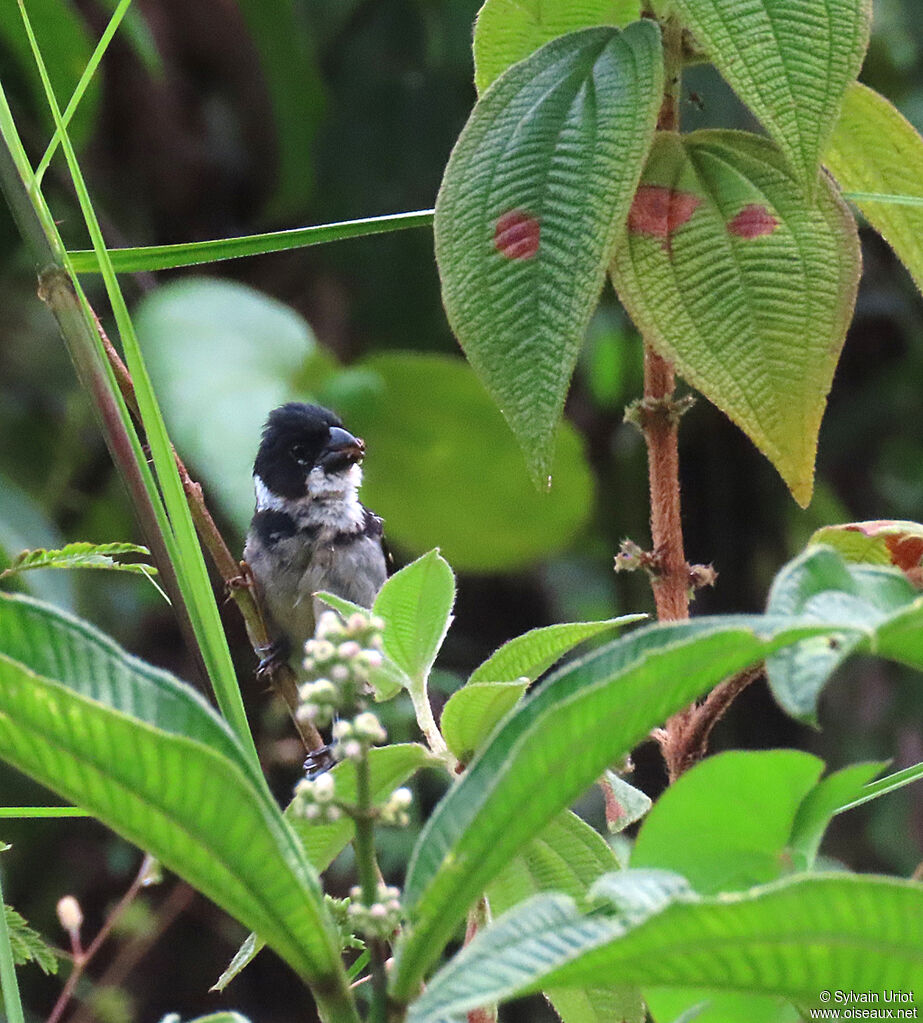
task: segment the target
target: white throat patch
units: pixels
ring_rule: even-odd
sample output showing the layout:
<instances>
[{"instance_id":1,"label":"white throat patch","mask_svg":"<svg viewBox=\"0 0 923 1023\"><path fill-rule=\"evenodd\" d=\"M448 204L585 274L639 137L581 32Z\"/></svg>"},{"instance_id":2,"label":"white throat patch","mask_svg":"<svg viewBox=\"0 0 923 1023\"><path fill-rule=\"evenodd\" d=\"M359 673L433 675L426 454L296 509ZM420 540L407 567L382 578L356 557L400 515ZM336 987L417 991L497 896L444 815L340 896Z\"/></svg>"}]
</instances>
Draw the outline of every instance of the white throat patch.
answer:
<instances>
[{"instance_id":1,"label":"white throat patch","mask_svg":"<svg viewBox=\"0 0 923 1023\"><path fill-rule=\"evenodd\" d=\"M329 474L320 467L313 468L307 476L307 495L301 498L292 499L273 494L258 474L253 477L257 511L277 511L286 513L302 525L327 526L336 531L356 531L364 525L364 511L358 499L358 490L362 480L362 469L355 463L344 472Z\"/></svg>"}]
</instances>

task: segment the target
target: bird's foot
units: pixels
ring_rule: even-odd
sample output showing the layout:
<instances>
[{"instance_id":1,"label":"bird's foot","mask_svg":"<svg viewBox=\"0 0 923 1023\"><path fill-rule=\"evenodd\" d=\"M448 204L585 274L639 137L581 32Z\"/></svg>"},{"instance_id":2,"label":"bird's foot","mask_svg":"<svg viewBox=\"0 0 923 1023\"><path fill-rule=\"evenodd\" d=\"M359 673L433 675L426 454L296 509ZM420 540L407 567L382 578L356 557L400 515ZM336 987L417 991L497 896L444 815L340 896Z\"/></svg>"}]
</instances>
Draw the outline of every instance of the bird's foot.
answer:
<instances>
[{"instance_id":1,"label":"bird's foot","mask_svg":"<svg viewBox=\"0 0 923 1023\"><path fill-rule=\"evenodd\" d=\"M304 762L304 769L309 780L329 771L335 764L336 762L332 752L331 744L327 744L310 751Z\"/></svg>"},{"instance_id":2,"label":"bird's foot","mask_svg":"<svg viewBox=\"0 0 923 1023\"><path fill-rule=\"evenodd\" d=\"M260 658L256 673L258 679L263 679L272 676L279 667L287 662L290 651L288 642L281 637L265 645L256 647L256 652Z\"/></svg>"}]
</instances>

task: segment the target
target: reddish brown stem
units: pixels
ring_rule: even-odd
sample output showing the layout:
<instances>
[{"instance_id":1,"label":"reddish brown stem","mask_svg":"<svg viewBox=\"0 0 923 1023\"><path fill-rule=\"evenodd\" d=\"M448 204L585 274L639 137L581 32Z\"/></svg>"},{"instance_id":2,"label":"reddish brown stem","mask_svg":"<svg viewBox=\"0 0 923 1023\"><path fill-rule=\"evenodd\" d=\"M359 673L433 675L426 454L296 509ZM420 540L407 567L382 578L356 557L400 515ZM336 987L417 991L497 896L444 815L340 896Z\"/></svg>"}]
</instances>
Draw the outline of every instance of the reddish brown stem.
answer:
<instances>
[{"instance_id":1,"label":"reddish brown stem","mask_svg":"<svg viewBox=\"0 0 923 1023\"><path fill-rule=\"evenodd\" d=\"M645 397L642 421L648 456L652 540L656 569L652 576L652 584L659 621L681 620L688 617L689 599L689 567L685 559L681 518L678 445L678 418L670 410L675 380L672 365L646 344L644 360Z\"/></svg>"}]
</instances>

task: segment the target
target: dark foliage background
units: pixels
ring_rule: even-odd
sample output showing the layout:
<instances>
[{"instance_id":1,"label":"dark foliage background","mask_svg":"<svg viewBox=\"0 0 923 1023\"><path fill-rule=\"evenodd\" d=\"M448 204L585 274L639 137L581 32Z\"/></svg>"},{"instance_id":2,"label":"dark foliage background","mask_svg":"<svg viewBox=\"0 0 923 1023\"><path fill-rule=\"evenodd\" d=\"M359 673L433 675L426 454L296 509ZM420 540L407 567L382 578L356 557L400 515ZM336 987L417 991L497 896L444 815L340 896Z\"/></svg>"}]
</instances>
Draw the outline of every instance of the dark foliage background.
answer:
<instances>
[{"instance_id":1,"label":"dark foliage background","mask_svg":"<svg viewBox=\"0 0 923 1023\"><path fill-rule=\"evenodd\" d=\"M474 101L470 46L476 0L136 0L77 128L89 181L111 245L143 245L201 239L431 207L449 150ZM807 512L798 509L767 462L721 414L702 400L684 420L681 438L687 555L716 566L719 583L696 601L696 613L760 610L774 572L822 523L867 518L923 518L923 302L888 248L863 231L865 270L857 307L821 434L816 497ZM382 449L394 418L414 419L413 391L395 408L373 370L348 371L373 353L418 351L460 358L442 313L430 231L417 230L206 267L207 275L252 286L302 314L321 347L284 381L285 397L319 393L369 424L369 480L401 535L398 557L407 561L429 545L414 539L457 527L452 482L427 445L439 436L440 422L425 414L426 441L403 432L385 480L373 481L376 431ZM566 410L584 452L570 455L578 477L588 465L592 480L573 488L578 507L554 542L494 571L503 557L460 574L457 613L441 667L445 691L503 640L538 624L652 608L644 579L612 574L612 557L624 536L647 543L645 462L641 437L621 421L624 406L641 391L640 343L608 290L592 327ZM35 277L8 216L0 219L0 556L66 539L139 539L132 514L50 318L35 296ZM90 991L95 1019L156 1020L170 1010L189 1016L226 1005L264 1023L305 1017L304 995L292 975L266 953L222 996L206 994L244 935L236 925L169 877L141 897L129 921L93 970L117 986ZM743 697L715 735L716 748L793 745L816 752L833 768L862 759L893 758L895 769L923 759L919 681L890 666L865 662L850 664L826 695L818 734L785 719L760 685ZM138 854L91 821L4 822L0 836L15 846L5 858L8 899L53 940L61 941L53 905L67 891L80 897L90 937L137 870ZM69 604L141 656L197 680L168 608L141 582L85 574L33 580L36 593ZM923 792L912 788L837 821L826 852L855 868L909 874L922 856ZM923 58L914 0L877 0L874 38L862 79L888 95L918 127L923 127ZM280 711L251 679L254 660L232 608L226 617L265 762L283 799L298 771L298 752ZM61 47L60 90L64 97L114 7L112 0L29 0ZM35 162L50 135L25 59L14 3L0 15L0 73ZM204 443L187 454L204 480L236 549L241 549L240 518L228 508L249 501L248 450L238 451L239 479L216 469L223 446L236 442L204 417ZM737 101L706 68L688 73L684 125L749 124ZM193 329L173 334L168 354L207 406L211 372ZM466 461L464 483L490 508L503 502L504 470L484 446L483 455ZM221 378L244 415L265 416L244 358L229 347ZM45 180L66 237L75 248L87 247L73 198L57 160ZM33 1018L45 1017L60 987L30 966L21 974ZM544 514L541 504L507 510L490 535L503 548ZM55 802L21 776L0 767L0 804ZM152 290L196 272L138 274L126 282L130 298L143 305ZM636 781L654 796L663 785L658 754L647 746L638 751ZM385 872L399 878L413 835L386 836ZM456 566L475 564L478 522L472 539L455 542ZM391 735L410 734L407 711L391 710ZM425 778L419 795L424 808L439 796L435 781ZM330 872L335 890L351 883L346 862ZM537 1020L545 1010L533 1003L506 1017ZM590 798L583 809L597 821L601 808Z\"/></svg>"}]
</instances>

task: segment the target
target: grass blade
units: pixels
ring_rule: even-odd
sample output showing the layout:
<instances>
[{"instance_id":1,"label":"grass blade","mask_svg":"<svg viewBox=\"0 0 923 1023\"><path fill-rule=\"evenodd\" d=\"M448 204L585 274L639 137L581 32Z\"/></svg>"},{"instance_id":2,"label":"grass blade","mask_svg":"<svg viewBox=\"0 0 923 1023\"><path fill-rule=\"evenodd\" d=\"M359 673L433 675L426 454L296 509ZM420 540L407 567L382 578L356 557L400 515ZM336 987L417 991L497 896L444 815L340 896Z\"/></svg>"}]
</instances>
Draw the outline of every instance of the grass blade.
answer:
<instances>
[{"instance_id":1,"label":"grass blade","mask_svg":"<svg viewBox=\"0 0 923 1023\"><path fill-rule=\"evenodd\" d=\"M63 120L65 127L69 124L82 98L132 0L120 0L83 73L63 114ZM60 132L57 127L34 174L34 189L39 189L45 172L60 142Z\"/></svg>"},{"instance_id":2,"label":"grass blade","mask_svg":"<svg viewBox=\"0 0 923 1023\"><path fill-rule=\"evenodd\" d=\"M176 549L175 567L179 586L190 613L190 619L221 711L256 763L256 752L217 608L162 416L151 385L126 304L110 261L90 197L46 70L23 0L17 0L46 92L80 205L99 263L122 341L129 370L132 375L141 419L148 441Z\"/></svg>"},{"instance_id":3,"label":"grass blade","mask_svg":"<svg viewBox=\"0 0 923 1023\"><path fill-rule=\"evenodd\" d=\"M249 256L290 250L323 243L432 225L433 210L423 210L231 238L145 247L111 249L108 254L115 273L149 271L196 265ZM100 264L95 250L77 250L69 253L71 264L76 273L100 273Z\"/></svg>"}]
</instances>

